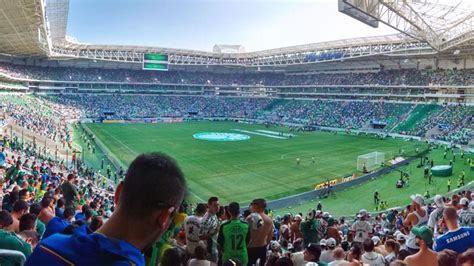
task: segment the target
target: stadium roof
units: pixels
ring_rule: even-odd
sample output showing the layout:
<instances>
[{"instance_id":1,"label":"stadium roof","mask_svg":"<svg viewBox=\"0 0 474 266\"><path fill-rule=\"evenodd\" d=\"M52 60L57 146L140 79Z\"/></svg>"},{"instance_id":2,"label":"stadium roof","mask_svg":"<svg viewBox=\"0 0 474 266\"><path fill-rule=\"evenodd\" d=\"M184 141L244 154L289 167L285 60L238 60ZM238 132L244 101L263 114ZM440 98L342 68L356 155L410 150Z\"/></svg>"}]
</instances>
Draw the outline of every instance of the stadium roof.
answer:
<instances>
[{"instance_id":1,"label":"stadium roof","mask_svg":"<svg viewBox=\"0 0 474 266\"><path fill-rule=\"evenodd\" d=\"M21 55L45 56L49 55L50 44L47 27L45 21L45 7L42 0L0 0L0 53Z\"/></svg>"},{"instance_id":2,"label":"stadium roof","mask_svg":"<svg viewBox=\"0 0 474 266\"><path fill-rule=\"evenodd\" d=\"M52 60L88 60L95 62L142 63L144 53L163 53L169 55L169 64L179 66L205 65L248 66L256 67L265 66L273 66L302 65L310 63L333 62L340 62L351 59L362 59L368 56L386 55L391 56L413 56L442 54L453 56L453 49L461 49L454 54L458 56L472 55L474 48L473 29L473 0L450 0L444 5L445 0L343 0L357 2L376 2L386 7L391 4L392 14L396 10L398 15L408 14L412 17L406 17L411 23L402 23L400 19L398 25L390 25L407 34L400 34L339 40L252 52L218 53L193 50L138 46L84 44L65 37L69 5L69 0L0 0L0 53L19 55L48 57ZM437 31L437 37L443 36L455 39L444 39L444 50L436 49L433 44L434 40L424 33L430 30ZM398 6L405 3L403 9Z\"/></svg>"}]
</instances>

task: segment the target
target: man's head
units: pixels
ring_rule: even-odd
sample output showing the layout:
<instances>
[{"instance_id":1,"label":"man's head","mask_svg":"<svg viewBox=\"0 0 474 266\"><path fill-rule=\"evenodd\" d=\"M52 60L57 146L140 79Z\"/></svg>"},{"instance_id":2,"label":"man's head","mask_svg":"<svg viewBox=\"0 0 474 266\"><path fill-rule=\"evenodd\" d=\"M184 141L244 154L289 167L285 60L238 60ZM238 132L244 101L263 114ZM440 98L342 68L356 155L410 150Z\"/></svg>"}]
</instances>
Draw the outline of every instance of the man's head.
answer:
<instances>
[{"instance_id":1,"label":"man's head","mask_svg":"<svg viewBox=\"0 0 474 266\"><path fill-rule=\"evenodd\" d=\"M39 235L35 230L24 230L26 231L22 231L17 235L21 238L26 242L31 245L32 250L35 249L35 248L39 241L40 236Z\"/></svg>"},{"instance_id":2,"label":"man's head","mask_svg":"<svg viewBox=\"0 0 474 266\"><path fill-rule=\"evenodd\" d=\"M433 243L433 234L432 230L428 227L427 226L424 226L420 227L412 227L411 232L415 235L416 239L416 244L421 247L421 246L425 245L426 247L431 248Z\"/></svg>"},{"instance_id":3,"label":"man's head","mask_svg":"<svg viewBox=\"0 0 474 266\"><path fill-rule=\"evenodd\" d=\"M72 208L66 208L64 211L63 216L66 220L71 221L75 214L75 210Z\"/></svg>"},{"instance_id":4,"label":"man's head","mask_svg":"<svg viewBox=\"0 0 474 266\"><path fill-rule=\"evenodd\" d=\"M124 180L119 185L116 190L114 200L116 205L116 209L111 219L115 216L121 221L129 221L133 222L137 229L143 231L143 235L138 237L150 244L155 242L168 227L171 216L181 203L184 197L186 187L184 175L175 161L166 155L161 153L150 153L140 155L130 164Z\"/></svg>"},{"instance_id":5,"label":"man's head","mask_svg":"<svg viewBox=\"0 0 474 266\"><path fill-rule=\"evenodd\" d=\"M231 216L231 218L238 218L240 213L240 206L237 202L233 202L229 204L229 212Z\"/></svg>"},{"instance_id":6,"label":"man's head","mask_svg":"<svg viewBox=\"0 0 474 266\"><path fill-rule=\"evenodd\" d=\"M457 212L456 208L452 207L448 207L443 210L443 218L446 223L446 224L449 228L450 226L453 227L457 226L458 215Z\"/></svg>"},{"instance_id":7,"label":"man's head","mask_svg":"<svg viewBox=\"0 0 474 266\"><path fill-rule=\"evenodd\" d=\"M70 173L69 175L68 173L67 180L70 182L74 182L75 178L76 178L74 174Z\"/></svg>"},{"instance_id":8,"label":"man's head","mask_svg":"<svg viewBox=\"0 0 474 266\"><path fill-rule=\"evenodd\" d=\"M374 244L372 240L370 239L365 239L363 243L363 247L365 252L372 252L374 249Z\"/></svg>"},{"instance_id":9,"label":"man's head","mask_svg":"<svg viewBox=\"0 0 474 266\"><path fill-rule=\"evenodd\" d=\"M53 198L49 197L45 197L47 196L43 197L40 203L41 207L44 208L52 207L54 206L54 202Z\"/></svg>"},{"instance_id":10,"label":"man's head","mask_svg":"<svg viewBox=\"0 0 474 266\"><path fill-rule=\"evenodd\" d=\"M195 215L198 216L202 216L206 213L207 209L207 205L202 203L198 203L200 204L197 204L195 211Z\"/></svg>"},{"instance_id":11,"label":"man's head","mask_svg":"<svg viewBox=\"0 0 474 266\"><path fill-rule=\"evenodd\" d=\"M343 249L339 247L334 249L333 254L334 259L339 260L343 260L345 256L345 253Z\"/></svg>"},{"instance_id":12,"label":"man's head","mask_svg":"<svg viewBox=\"0 0 474 266\"><path fill-rule=\"evenodd\" d=\"M219 199L216 197L210 197L208 200L208 205L207 203L208 211L209 213L216 214L219 210L220 205L219 203Z\"/></svg>"},{"instance_id":13,"label":"man's head","mask_svg":"<svg viewBox=\"0 0 474 266\"><path fill-rule=\"evenodd\" d=\"M303 255L304 253L304 260L310 262L318 262L321 254L321 248L318 244L314 243L311 243L306 246Z\"/></svg>"},{"instance_id":14,"label":"man's head","mask_svg":"<svg viewBox=\"0 0 474 266\"><path fill-rule=\"evenodd\" d=\"M423 206L424 204L424 198L423 196L419 194L414 194L416 195L411 195L410 198L412 201L412 205L414 209L417 209Z\"/></svg>"},{"instance_id":15,"label":"man's head","mask_svg":"<svg viewBox=\"0 0 474 266\"><path fill-rule=\"evenodd\" d=\"M251 203L250 205L252 213L253 212L263 212L266 208L267 204L265 199L261 198L257 199L254 199Z\"/></svg>"},{"instance_id":16,"label":"man's head","mask_svg":"<svg viewBox=\"0 0 474 266\"><path fill-rule=\"evenodd\" d=\"M30 213L26 213L20 218L19 223L19 229L20 231L31 230L36 230L36 226L37 216L34 214Z\"/></svg>"},{"instance_id":17,"label":"man's head","mask_svg":"<svg viewBox=\"0 0 474 266\"><path fill-rule=\"evenodd\" d=\"M9 227L13 222L12 216L11 215L8 211L4 210L0 211L0 229L5 229Z\"/></svg>"},{"instance_id":18,"label":"man's head","mask_svg":"<svg viewBox=\"0 0 474 266\"><path fill-rule=\"evenodd\" d=\"M38 203L33 203L30 205L29 212L30 213L35 214L37 216L40 214L41 210L41 205Z\"/></svg>"},{"instance_id":19,"label":"man's head","mask_svg":"<svg viewBox=\"0 0 474 266\"><path fill-rule=\"evenodd\" d=\"M15 202L13 206L13 213L19 218L23 215L27 213L29 208L28 203L25 201L23 200L19 200Z\"/></svg>"}]
</instances>

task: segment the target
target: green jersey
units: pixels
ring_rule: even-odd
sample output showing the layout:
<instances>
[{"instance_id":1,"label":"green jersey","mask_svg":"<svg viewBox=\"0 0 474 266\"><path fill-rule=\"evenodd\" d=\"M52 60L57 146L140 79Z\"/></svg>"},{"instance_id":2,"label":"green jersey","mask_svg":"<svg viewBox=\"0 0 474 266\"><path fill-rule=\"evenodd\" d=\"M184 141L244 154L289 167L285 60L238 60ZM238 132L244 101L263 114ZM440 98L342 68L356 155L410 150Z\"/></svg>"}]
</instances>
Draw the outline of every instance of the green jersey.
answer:
<instances>
[{"instance_id":1,"label":"green jersey","mask_svg":"<svg viewBox=\"0 0 474 266\"><path fill-rule=\"evenodd\" d=\"M24 241L14 233L5 231L0 229L0 249L14 250L17 251L22 252L27 259L31 255L32 249L30 245ZM20 261L16 258L2 257L0 260L0 265L19 265Z\"/></svg>"},{"instance_id":2,"label":"green jersey","mask_svg":"<svg viewBox=\"0 0 474 266\"><path fill-rule=\"evenodd\" d=\"M300 223L300 230L303 235L304 244L305 246L309 244L310 243L319 243L320 239L320 232L322 231L322 227L319 222L318 220L314 219L309 221L304 221Z\"/></svg>"},{"instance_id":3,"label":"green jersey","mask_svg":"<svg viewBox=\"0 0 474 266\"><path fill-rule=\"evenodd\" d=\"M223 254L222 257L223 261L227 261L229 259L239 260L241 263L241 265L247 265L248 261L247 245L250 240L250 234L249 225L245 222L236 219L227 221L221 225L218 238L218 243L223 250Z\"/></svg>"}]
</instances>

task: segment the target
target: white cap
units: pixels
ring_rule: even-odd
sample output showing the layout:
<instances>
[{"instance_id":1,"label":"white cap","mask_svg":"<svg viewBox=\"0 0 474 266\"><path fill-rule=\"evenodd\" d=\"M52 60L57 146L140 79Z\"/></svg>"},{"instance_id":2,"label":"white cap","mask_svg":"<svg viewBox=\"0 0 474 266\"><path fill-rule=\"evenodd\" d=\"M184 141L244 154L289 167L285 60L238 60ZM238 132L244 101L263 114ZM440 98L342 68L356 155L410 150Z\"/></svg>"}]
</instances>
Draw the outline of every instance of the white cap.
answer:
<instances>
[{"instance_id":1,"label":"white cap","mask_svg":"<svg viewBox=\"0 0 474 266\"><path fill-rule=\"evenodd\" d=\"M401 233L397 235L396 238L397 241L404 240L406 240L407 236L402 233Z\"/></svg>"},{"instance_id":2,"label":"white cap","mask_svg":"<svg viewBox=\"0 0 474 266\"><path fill-rule=\"evenodd\" d=\"M363 216L367 215L367 210L363 209L362 208L359 212L360 215Z\"/></svg>"},{"instance_id":3,"label":"white cap","mask_svg":"<svg viewBox=\"0 0 474 266\"><path fill-rule=\"evenodd\" d=\"M327 218L329 218L330 214L329 216L329 212L324 212L322 215L322 217Z\"/></svg>"},{"instance_id":4,"label":"white cap","mask_svg":"<svg viewBox=\"0 0 474 266\"><path fill-rule=\"evenodd\" d=\"M335 247L336 245L336 240L334 238L330 238L326 240L326 245L329 247Z\"/></svg>"},{"instance_id":5,"label":"white cap","mask_svg":"<svg viewBox=\"0 0 474 266\"><path fill-rule=\"evenodd\" d=\"M411 200L419 205L424 205L424 198L423 196L419 194L414 194L416 195L411 195L410 198Z\"/></svg>"},{"instance_id":6,"label":"white cap","mask_svg":"<svg viewBox=\"0 0 474 266\"><path fill-rule=\"evenodd\" d=\"M326 239L321 239L319 244L321 245L319 246L326 246L327 244L327 243Z\"/></svg>"},{"instance_id":7,"label":"white cap","mask_svg":"<svg viewBox=\"0 0 474 266\"><path fill-rule=\"evenodd\" d=\"M466 198L461 198L460 203L460 205L465 206L469 204L469 200Z\"/></svg>"},{"instance_id":8,"label":"white cap","mask_svg":"<svg viewBox=\"0 0 474 266\"><path fill-rule=\"evenodd\" d=\"M439 208L441 208L445 207L445 204L442 196L440 195L435 195L434 200L435 205Z\"/></svg>"},{"instance_id":9,"label":"white cap","mask_svg":"<svg viewBox=\"0 0 474 266\"><path fill-rule=\"evenodd\" d=\"M380 242L380 238L377 236L373 236L371 239L374 244L375 245L376 245Z\"/></svg>"},{"instance_id":10,"label":"white cap","mask_svg":"<svg viewBox=\"0 0 474 266\"><path fill-rule=\"evenodd\" d=\"M280 245L278 241L271 241L270 244L270 248L271 250L275 250L280 248Z\"/></svg>"}]
</instances>

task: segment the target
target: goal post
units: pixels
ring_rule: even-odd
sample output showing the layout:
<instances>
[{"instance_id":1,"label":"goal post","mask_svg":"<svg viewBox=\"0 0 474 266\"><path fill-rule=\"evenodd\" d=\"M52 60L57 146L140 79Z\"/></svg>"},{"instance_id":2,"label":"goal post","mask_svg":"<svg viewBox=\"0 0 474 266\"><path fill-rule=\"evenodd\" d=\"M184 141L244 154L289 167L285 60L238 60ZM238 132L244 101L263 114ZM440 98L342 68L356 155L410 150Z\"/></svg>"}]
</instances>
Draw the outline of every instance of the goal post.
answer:
<instances>
[{"instance_id":1,"label":"goal post","mask_svg":"<svg viewBox=\"0 0 474 266\"><path fill-rule=\"evenodd\" d=\"M368 171L370 171L380 166L385 160L385 153L379 152L372 152L370 153L364 154L357 157L357 170L362 171L365 163L365 165Z\"/></svg>"}]
</instances>

